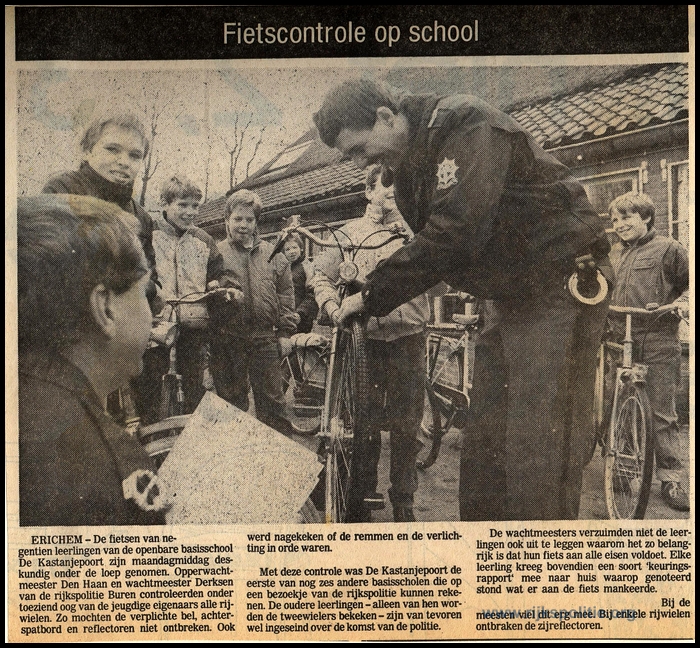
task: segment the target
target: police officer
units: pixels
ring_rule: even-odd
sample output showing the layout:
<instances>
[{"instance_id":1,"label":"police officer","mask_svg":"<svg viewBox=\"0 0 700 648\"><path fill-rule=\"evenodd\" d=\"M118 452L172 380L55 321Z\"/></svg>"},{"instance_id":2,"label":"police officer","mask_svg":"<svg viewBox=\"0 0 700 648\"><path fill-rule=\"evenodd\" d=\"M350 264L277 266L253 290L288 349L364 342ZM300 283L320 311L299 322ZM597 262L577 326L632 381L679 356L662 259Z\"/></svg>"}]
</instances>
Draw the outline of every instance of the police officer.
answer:
<instances>
[{"instance_id":1,"label":"police officer","mask_svg":"<svg viewBox=\"0 0 700 648\"><path fill-rule=\"evenodd\" d=\"M321 139L360 166L381 162L385 170L385 184L393 180L397 205L416 236L369 275L363 292L344 301L341 318L362 310L380 317L441 281L490 302L477 345L471 418L464 435L460 476L460 518L466 520L572 519L578 516L582 472L594 449L593 398L596 353L602 333L608 303L593 298L578 302L566 287L577 258L588 254L610 280L612 276L603 224L570 171L540 147L529 133L510 117L472 96L411 95L368 80L347 81L331 91L314 117Z\"/></svg>"}]
</instances>

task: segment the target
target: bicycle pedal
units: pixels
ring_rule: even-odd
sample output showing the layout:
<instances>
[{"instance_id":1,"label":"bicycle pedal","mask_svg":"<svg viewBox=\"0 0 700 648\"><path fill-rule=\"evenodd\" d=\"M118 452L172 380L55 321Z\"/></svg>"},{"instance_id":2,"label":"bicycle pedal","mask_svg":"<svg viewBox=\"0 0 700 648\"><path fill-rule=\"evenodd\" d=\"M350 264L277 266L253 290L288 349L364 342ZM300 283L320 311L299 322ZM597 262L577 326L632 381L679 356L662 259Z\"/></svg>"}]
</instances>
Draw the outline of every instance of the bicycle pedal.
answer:
<instances>
[{"instance_id":1,"label":"bicycle pedal","mask_svg":"<svg viewBox=\"0 0 700 648\"><path fill-rule=\"evenodd\" d=\"M370 510L381 510L385 508L385 502L384 495L380 493L373 493L366 496L363 501L366 508Z\"/></svg>"}]
</instances>

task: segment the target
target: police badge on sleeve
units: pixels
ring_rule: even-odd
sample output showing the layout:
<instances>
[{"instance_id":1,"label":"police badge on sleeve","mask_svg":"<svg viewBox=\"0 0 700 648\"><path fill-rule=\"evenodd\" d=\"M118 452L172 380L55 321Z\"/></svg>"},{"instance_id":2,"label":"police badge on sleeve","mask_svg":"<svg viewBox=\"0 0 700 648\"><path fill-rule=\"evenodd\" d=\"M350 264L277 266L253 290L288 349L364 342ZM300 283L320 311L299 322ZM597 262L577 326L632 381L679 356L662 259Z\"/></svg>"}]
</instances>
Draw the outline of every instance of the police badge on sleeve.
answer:
<instances>
[{"instance_id":1,"label":"police badge on sleeve","mask_svg":"<svg viewBox=\"0 0 700 648\"><path fill-rule=\"evenodd\" d=\"M459 168L456 164L454 159L449 159L445 158L438 166L438 169L436 174L438 179L437 190L443 190L455 185L458 184L456 173Z\"/></svg>"}]
</instances>

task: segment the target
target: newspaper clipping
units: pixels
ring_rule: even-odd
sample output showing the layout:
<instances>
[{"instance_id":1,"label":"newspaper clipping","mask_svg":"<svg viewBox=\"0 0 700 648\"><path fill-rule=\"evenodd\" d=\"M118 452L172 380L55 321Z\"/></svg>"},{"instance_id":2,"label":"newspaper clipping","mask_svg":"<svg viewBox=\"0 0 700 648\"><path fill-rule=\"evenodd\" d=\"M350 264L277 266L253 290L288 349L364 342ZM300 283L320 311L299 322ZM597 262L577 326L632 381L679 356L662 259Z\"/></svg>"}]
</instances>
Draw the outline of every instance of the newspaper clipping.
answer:
<instances>
[{"instance_id":1,"label":"newspaper clipping","mask_svg":"<svg viewBox=\"0 0 700 648\"><path fill-rule=\"evenodd\" d=\"M494 640L692 640L694 636L694 227L694 11L689 6L463 6L379 7L6 7L6 457L7 641L18 642L220 640L233 641Z\"/></svg>"}]
</instances>

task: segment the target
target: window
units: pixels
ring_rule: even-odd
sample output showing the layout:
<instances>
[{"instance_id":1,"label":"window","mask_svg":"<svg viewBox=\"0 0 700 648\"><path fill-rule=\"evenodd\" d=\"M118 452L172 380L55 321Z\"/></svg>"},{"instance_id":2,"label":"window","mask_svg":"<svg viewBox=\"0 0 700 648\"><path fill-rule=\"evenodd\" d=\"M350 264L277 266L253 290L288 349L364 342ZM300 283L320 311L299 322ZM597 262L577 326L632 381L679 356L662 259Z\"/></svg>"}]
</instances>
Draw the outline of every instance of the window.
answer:
<instances>
[{"instance_id":1,"label":"window","mask_svg":"<svg viewBox=\"0 0 700 648\"><path fill-rule=\"evenodd\" d=\"M668 189L669 234L680 242L687 248L689 247L689 168L688 161L685 161L666 165Z\"/></svg>"},{"instance_id":2,"label":"window","mask_svg":"<svg viewBox=\"0 0 700 648\"><path fill-rule=\"evenodd\" d=\"M586 191L589 199L599 215L609 222L608 207L614 198L631 191L640 191L643 187L645 164L640 167L632 169L586 177L579 179Z\"/></svg>"},{"instance_id":3,"label":"window","mask_svg":"<svg viewBox=\"0 0 700 648\"><path fill-rule=\"evenodd\" d=\"M688 161L667 164L663 159L662 164L662 172L667 181L668 193L669 235L676 239L687 248L689 248L689 166ZM685 322L681 322L679 335L682 342L687 343L690 336L689 325Z\"/></svg>"}]
</instances>

